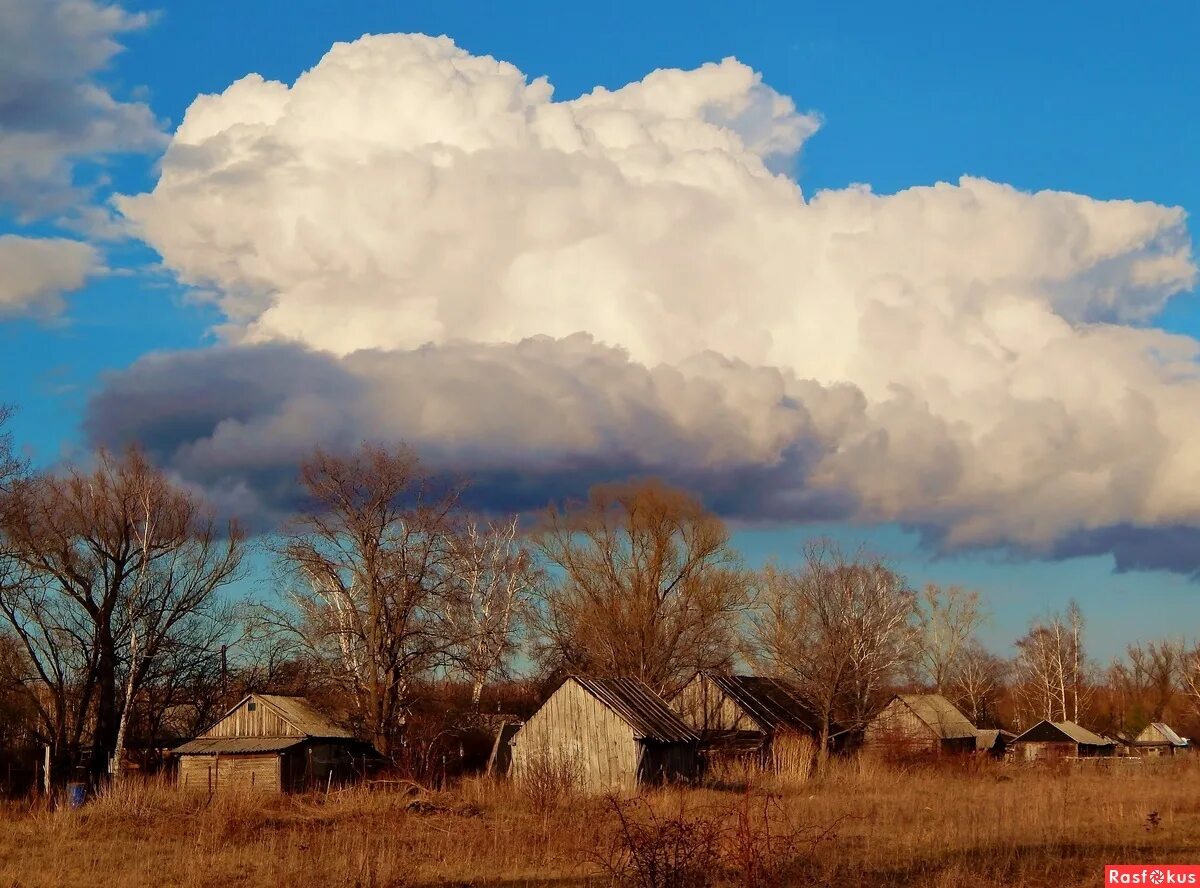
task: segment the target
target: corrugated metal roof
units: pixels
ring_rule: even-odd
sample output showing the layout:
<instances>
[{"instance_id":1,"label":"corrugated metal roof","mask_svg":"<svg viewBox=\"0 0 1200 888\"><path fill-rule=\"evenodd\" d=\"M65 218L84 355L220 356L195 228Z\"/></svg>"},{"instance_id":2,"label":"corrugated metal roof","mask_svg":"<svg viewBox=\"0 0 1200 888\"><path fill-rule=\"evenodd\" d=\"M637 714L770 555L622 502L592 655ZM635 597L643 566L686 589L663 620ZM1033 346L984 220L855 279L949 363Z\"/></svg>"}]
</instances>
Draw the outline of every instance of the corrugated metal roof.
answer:
<instances>
[{"instance_id":1,"label":"corrugated metal roof","mask_svg":"<svg viewBox=\"0 0 1200 888\"><path fill-rule=\"evenodd\" d=\"M313 707L305 697L261 694L254 694L255 698L264 702L276 710L278 714L300 731L313 738L352 738L351 733L335 724L326 716Z\"/></svg>"},{"instance_id":2,"label":"corrugated metal roof","mask_svg":"<svg viewBox=\"0 0 1200 888\"><path fill-rule=\"evenodd\" d=\"M174 749L173 753L179 755L246 754L253 753L280 752L305 742L307 738L288 737L290 738L197 738Z\"/></svg>"},{"instance_id":3,"label":"corrugated metal roof","mask_svg":"<svg viewBox=\"0 0 1200 888\"><path fill-rule=\"evenodd\" d=\"M714 673L703 674L735 703L765 732L773 732L779 729L812 732L818 730L819 720L795 684L786 680L769 677Z\"/></svg>"},{"instance_id":4,"label":"corrugated metal roof","mask_svg":"<svg viewBox=\"0 0 1200 888\"><path fill-rule=\"evenodd\" d=\"M1143 741L1152 740L1156 738L1147 735L1152 731L1157 732L1162 739L1172 745L1182 747L1188 745L1188 741L1183 738L1174 731L1171 727L1164 723L1152 723L1138 735L1138 740Z\"/></svg>"},{"instance_id":5,"label":"corrugated metal roof","mask_svg":"<svg viewBox=\"0 0 1200 888\"><path fill-rule=\"evenodd\" d=\"M908 706L920 720L930 727L941 739L958 739L976 736L977 731L974 725L948 700L940 694L902 694L897 697Z\"/></svg>"},{"instance_id":6,"label":"corrugated metal roof","mask_svg":"<svg viewBox=\"0 0 1200 888\"><path fill-rule=\"evenodd\" d=\"M616 713L633 729L637 738L661 742L690 742L699 740L699 736L683 722L675 712L647 685L639 680L631 678L592 678L573 676L569 680L574 680L586 691Z\"/></svg>"}]
</instances>

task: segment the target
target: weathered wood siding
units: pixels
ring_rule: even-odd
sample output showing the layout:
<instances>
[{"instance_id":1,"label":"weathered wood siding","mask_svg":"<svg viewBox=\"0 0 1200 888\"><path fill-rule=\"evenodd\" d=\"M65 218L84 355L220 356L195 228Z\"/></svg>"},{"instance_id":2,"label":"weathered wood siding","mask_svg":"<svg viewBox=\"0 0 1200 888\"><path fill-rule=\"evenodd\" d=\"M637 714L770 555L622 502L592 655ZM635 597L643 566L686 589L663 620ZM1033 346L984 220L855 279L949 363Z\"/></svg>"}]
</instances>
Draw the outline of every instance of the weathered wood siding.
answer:
<instances>
[{"instance_id":1,"label":"weathered wood siding","mask_svg":"<svg viewBox=\"0 0 1200 888\"><path fill-rule=\"evenodd\" d=\"M669 704L686 724L699 731L760 731L759 726L746 714L744 710L706 676L702 674L695 676L675 697Z\"/></svg>"},{"instance_id":2,"label":"weathered wood siding","mask_svg":"<svg viewBox=\"0 0 1200 888\"><path fill-rule=\"evenodd\" d=\"M864 748L895 754L909 754L936 753L940 751L941 741L937 734L924 722L900 699L895 699L866 726L863 739Z\"/></svg>"},{"instance_id":3,"label":"weathered wood siding","mask_svg":"<svg viewBox=\"0 0 1200 888\"><path fill-rule=\"evenodd\" d=\"M265 704L252 698L243 702L240 706L200 736L208 738L239 737L299 737L304 735L281 718ZM254 709L249 708L253 703Z\"/></svg>"},{"instance_id":4,"label":"weathered wood siding","mask_svg":"<svg viewBox=\"0 0 1200 888\"><path fill-rule=\"evenodd\" d=\"M641 749L631 727L611 710L573 681L568 681L559 688L516 734L512 742L512 772L515 780L521 781L543 766L572 769L585 792L631 791L637 788Z\"/></svg>"},{"instance_id":5,"label":"weathered wood siding","mask_svg":"<svg viewBox=\"0 0 1200 888\"><path fill-rule=\"evenodd\" d=\"M270 792L281 792L281 761L278 753L223 755L189 755L180 757L178 777L179 787L187 789L210 791L240 789Z\"/></svg>"}]
</instances>

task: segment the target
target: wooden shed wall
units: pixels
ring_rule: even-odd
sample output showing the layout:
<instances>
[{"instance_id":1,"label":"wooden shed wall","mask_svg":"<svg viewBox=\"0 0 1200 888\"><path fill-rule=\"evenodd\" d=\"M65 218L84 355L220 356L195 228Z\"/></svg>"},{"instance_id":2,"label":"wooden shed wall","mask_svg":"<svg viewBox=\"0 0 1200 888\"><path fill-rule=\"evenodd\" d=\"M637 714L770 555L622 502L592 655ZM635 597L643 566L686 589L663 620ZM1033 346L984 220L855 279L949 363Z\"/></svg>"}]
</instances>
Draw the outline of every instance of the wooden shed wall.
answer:
<instances>
[{"instance_id":1,"label":"wooden shed wall","mask_svg":"<svg viewBox=\"0 0 1200 888\"><path fill-rule=\"evenodd\" d=\"M641 749L632 729L624 720L573 681L568 681L558 689L515 735L512 744L512 773L515 780L523 780L543 762L575 769L585 792L632 791L637 787Z\"/></svg>"},{"instance_id":2,"label":"wooden shed wall","mask_svg":"<svg viewBox=\"0 0 1200 888\"><path fill-rule=\"evenodd\" d=\"M863 742L865 747L875 750L910 754L939 752L941 746L940 738L929 726L915 715L909 706L899 699L895 699L868 724L864 732Z\"/></svg>"},{"instance_id":3,"label":"wooden shed wall","mask_svg":"<svg viewBox=\"0 0 1200 888\"><path fill-rule=\"evenodd\" d=\"M277 752L248 754L214 755L182 755L179 762L178 781L180 788L205 790L252 789L256 791L280 792L282 788L281 773L281 757Z\"/></svg>"},{"instance_id":4,"label":"wooden shed wall","mask_svg":"<svg viewBox=\"0 0 1200 888\"><path fill-rule=\"evenodd\" d=\"M675 696L670 705L686 724L698 731L760 731L759 727L736 702L731 699L705 675L697 675Z\"/></svg>"},{"instance_id":5,"label":"wooden shed wall","mask_svg":"<svg viewBox=\"0 0 1200 888\"><path fill-rule=\"evenodd\" d=\"M260 701L244 701L241 706L200 736L207 738L244 737L301 737L305 735L292 726ZM250 702L256 702L254 711L247 708Z\"/></svg>"}]
</instances>

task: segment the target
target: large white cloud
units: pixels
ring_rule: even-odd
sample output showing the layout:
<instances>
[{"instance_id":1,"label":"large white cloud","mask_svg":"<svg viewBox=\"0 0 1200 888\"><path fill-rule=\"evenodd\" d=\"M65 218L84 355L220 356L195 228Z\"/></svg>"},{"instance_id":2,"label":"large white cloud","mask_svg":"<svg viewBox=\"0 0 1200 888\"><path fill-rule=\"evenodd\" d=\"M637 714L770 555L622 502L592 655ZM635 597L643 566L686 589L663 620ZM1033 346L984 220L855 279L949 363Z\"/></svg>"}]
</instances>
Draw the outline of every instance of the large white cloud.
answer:
<instances>
[{"instance_id":1,"label":"large white cloud","mask_svg":"<svg viewBox=\"0 0 1200 888\"><path fill-rule=\"evenodd\" d=\"M151 109L144 102L121 100L95 77L121 48L117 37L147 25L148 15L130 13L116 5L84 0L0 0L0 206L10 204L23 214L38 215L67 209L81 197L80 183L76 181L75 162L85 159L93 162L113 153L155 150L166 142Z\"/></svg>"},{"instance_id":2,"label":"large white cloud","mask_svg":"<svg viewBox=\"0 0 1200 888\"><path fill-rule=\"evenodd\" d=\"M0 235L0 319L14 315L50 315L60 311L63 293L80 288L89 276L101 270L102 263L95 249L87 244L63 238L33 238L14 235Z\"/></svg>"},{"instance_id":3,"label":"large white cloud","mask_svg":"<svg viewBox=\"0 0 1200 888\"><path fill-rule=\"evenodd\" d=\"M353 377L389 381L412 348L457 342L514 343L537 334L562 339L581 331L622 350L642 374L697 374L695 356L707 352L803 386L744 395L741 373L715 377L709 399L738 409L697 414L704 422L738 424L731 446L762 468L788 464L787 454L821 441L790 482L796 490L849 495L861 519L906 521L939 528L952 544L1010 543L1043 548L1079 529L1200 523L1200 454L1188 445L1200 432L1197 342L1142 326L1195 278L1184 214L1179 208L1054 192L1026 193L976 177L879 196L863 186L806 197L781 173L819 124L733 59L687 71L656 71L637 83L556 103L549 85L492 58L471 56L446 39L390 34L338 45L291 86L251 76L193 103L167 151L154 192L122 199L119 206L183 281L219 292L228 338L247 346L289 341L330 354ZM575 376L556 359L512 380L511 394L455 389L444 411L404 409L421 391L399 385L393 407L370 385L372 409L404 416L403 429L363 418L361 428L427 439L438 423L464 423L457 436L496 457L512 442L462 417ZM558 392L558 443L584 438L598 454L622 441L639 441L639 413L594 410L595 390L638 387L634 373L608 368ZM776 422L778 408L798 404L810 415L836 390L862 399L853 419L820 426ZM697 426L675 425L675 453L695 471L719 474L723 465ZM557 444L517 433L518 447L554 451ZM214 446L229 425L200 435L196 447Z\"/></svg>"}]
</instances>

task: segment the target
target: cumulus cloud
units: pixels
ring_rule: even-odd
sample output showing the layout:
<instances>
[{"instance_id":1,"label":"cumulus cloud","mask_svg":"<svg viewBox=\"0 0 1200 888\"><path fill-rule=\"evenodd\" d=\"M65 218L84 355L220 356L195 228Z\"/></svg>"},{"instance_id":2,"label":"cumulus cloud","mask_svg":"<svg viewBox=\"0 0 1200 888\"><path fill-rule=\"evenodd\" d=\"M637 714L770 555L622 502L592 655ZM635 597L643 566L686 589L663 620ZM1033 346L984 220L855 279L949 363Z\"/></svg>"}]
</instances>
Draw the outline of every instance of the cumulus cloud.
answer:
<instances>
[{"instance_id":1,"label":"cumulus cloud","mask_svg":"<svg viewBox=\"0 0 1200 888\"><path fill-rule=\"evenodd\" d=\"M156 150L166 143L151 109L144 102L120 100L95 77L120 50L119 36L147 25L147 15L128 13L120 7L86 0L0 0L0 205L10 204L23 214L36 215L62 210L81 196L74 174L75 162L83 158L93 160L115 153Z\"/></svg>"},{"instance_id":2,"label":"cumulus cloud","mask_svg":"<svg viewBox=\"0 0 1200 888\"><path fill-rule=\"evenodd\" d=\"M52 238L34 238L0 234L0 317L19 315L51 315L61 310L62 294L80 288L89 276L102 270L102 263L95 249L84 243L68 239Z\"/></svg>"},{"instance_id":3,"label":"cumulus cloud","mask_svg":"<svg viewBox=\"0 0 1200 888\"><path fill-rule=\"evenodd\" d=\"M255 459L276 466L282 450L330 427L352 436L396 434L499 478L568 477L617 466L685 475L740 514L801 516L830 508L863 520L896 520L922 527L946 545L1012 545L1044 551L1090 530L1200 525L1200 457L1188 444L1200 430L1196 341L1145 326L1196 275L1181 209L1051 191L1031 193L972 177L882 196L863 186L805 196L785 170L820 123L732 58L691 71L659 70L628 86L555 102L550 85L493 58L470 55L445 38L387 34L338 45L291 86L252 75L193 103L170 144L154 191L118 200L121 211L183 281L216 292L235 351L159 357L111 383L132 402L156 372L183 385L191 362L220 378L221 362L293 362L339 389L315 401L280 369L282 388L252 409L215 402L204 416L163 413L174 463L199 477L245 484ZM103 436L164 434L153 419L114 423L107 400ZM742 495L728 495L721 478L738 478Z\"/></svg>"}]
</instances>

